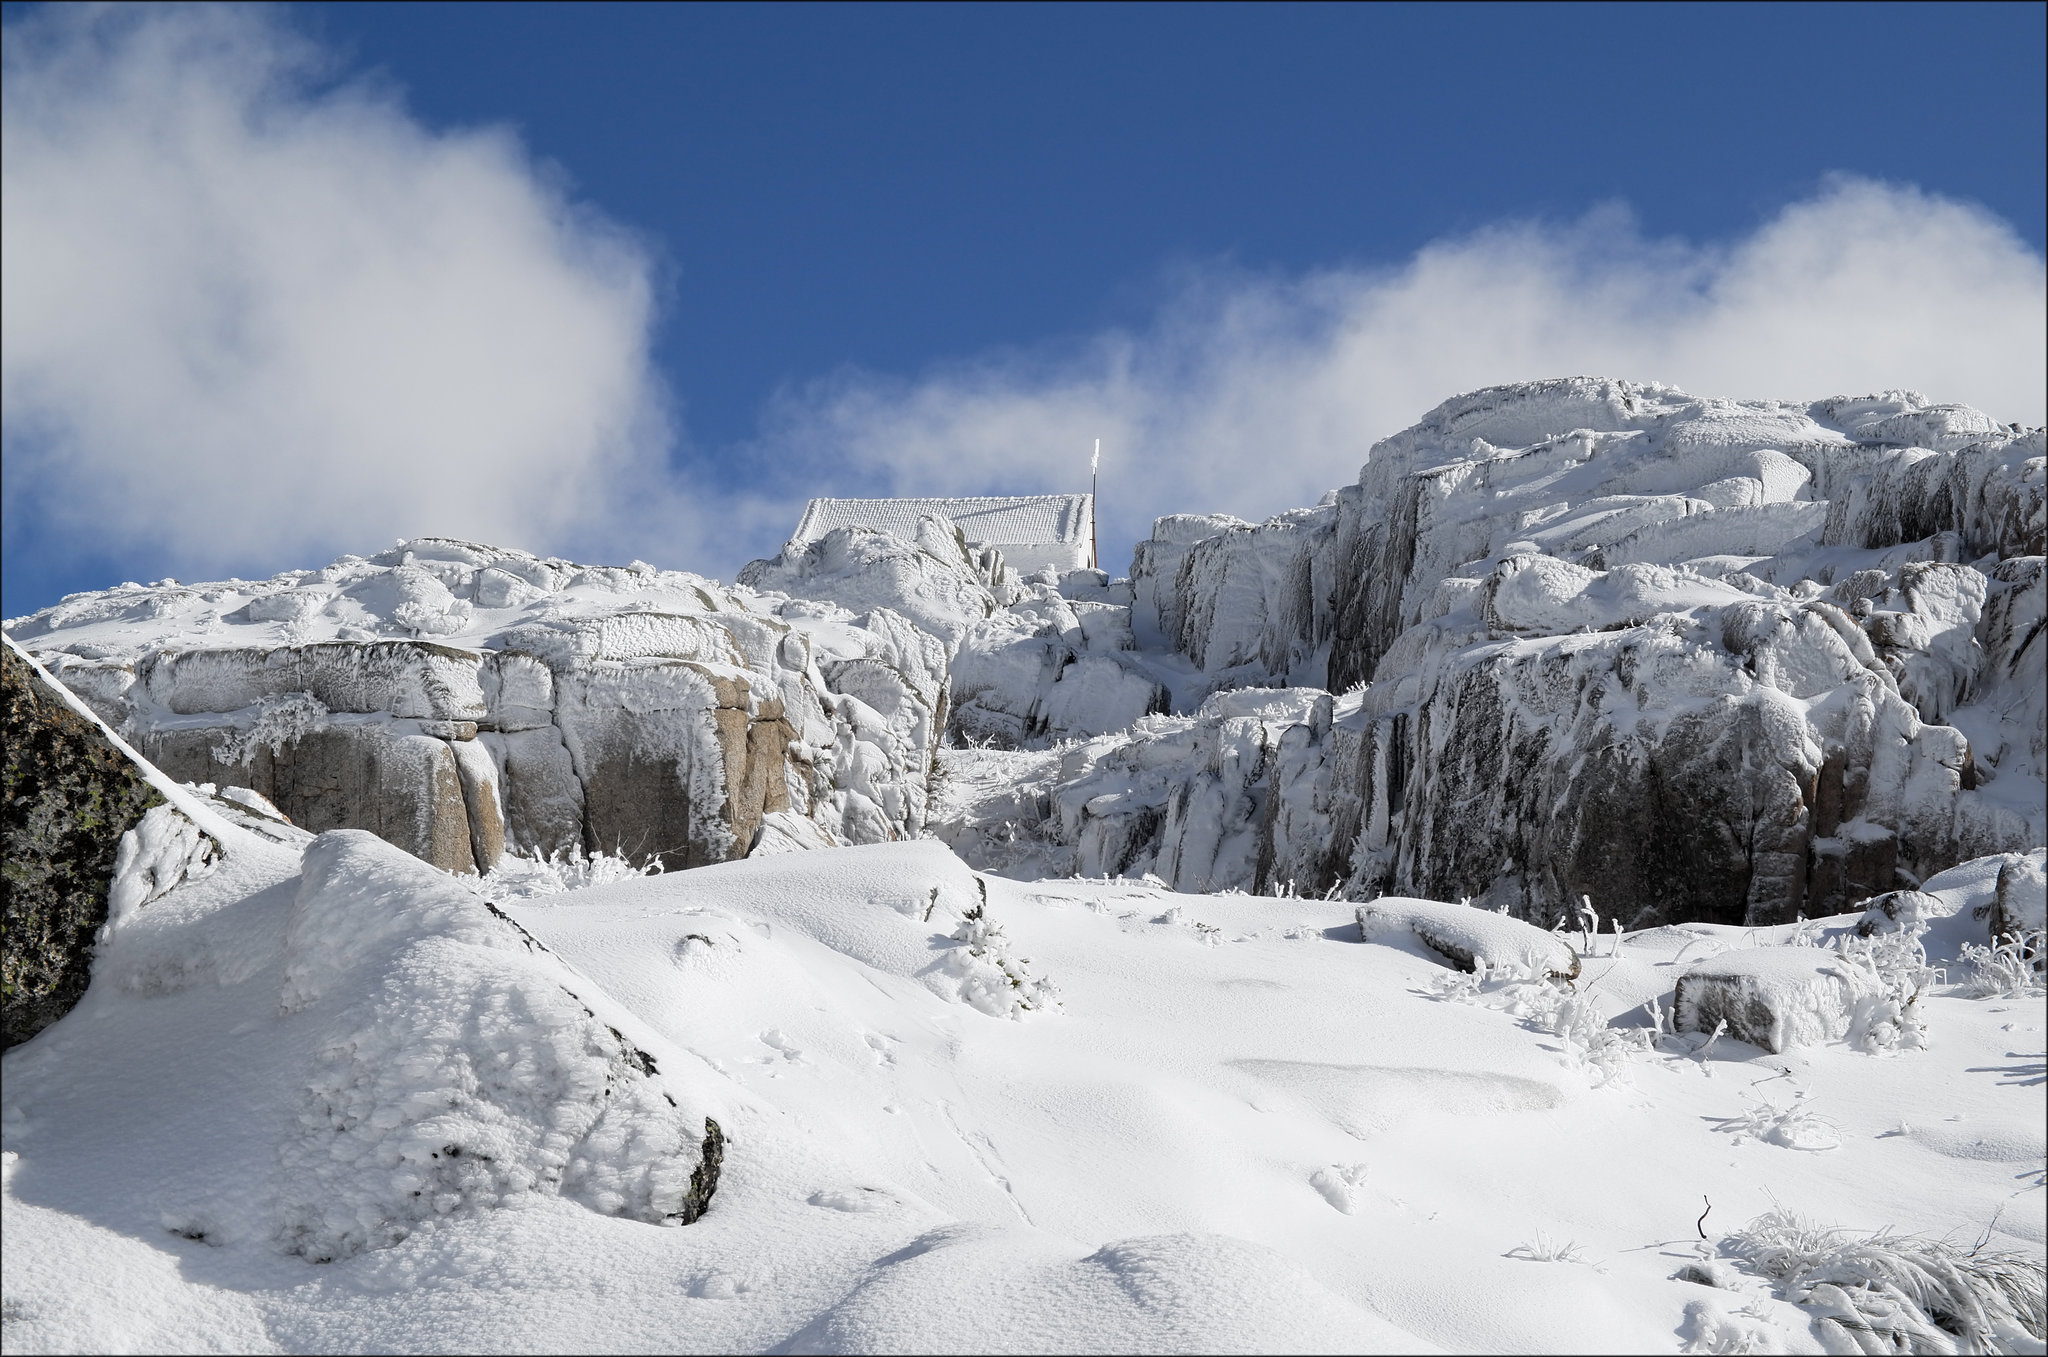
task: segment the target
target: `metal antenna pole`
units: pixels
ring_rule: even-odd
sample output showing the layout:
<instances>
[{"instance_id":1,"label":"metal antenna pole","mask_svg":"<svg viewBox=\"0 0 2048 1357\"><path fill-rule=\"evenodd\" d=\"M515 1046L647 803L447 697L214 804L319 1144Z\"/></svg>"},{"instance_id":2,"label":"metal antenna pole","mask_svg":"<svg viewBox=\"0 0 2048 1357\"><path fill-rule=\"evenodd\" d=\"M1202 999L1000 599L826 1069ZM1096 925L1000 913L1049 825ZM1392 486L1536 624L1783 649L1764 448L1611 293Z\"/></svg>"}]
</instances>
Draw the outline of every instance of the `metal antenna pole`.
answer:
<instances>
[{"instance_id":1,"label":"metal antenna pole","mask_svg":"<svg viewBox=\"0 0 2048 1357\"><path fill-rule=\"evenodd\" d=\"M1097 500L1097 488L1099 481L1100 439L1096 438L1091 465L1091 494L1090 498L1091 538L1091 568L1099 570L1099 559L1096 506Z\"/></svg>"}]
</instances>

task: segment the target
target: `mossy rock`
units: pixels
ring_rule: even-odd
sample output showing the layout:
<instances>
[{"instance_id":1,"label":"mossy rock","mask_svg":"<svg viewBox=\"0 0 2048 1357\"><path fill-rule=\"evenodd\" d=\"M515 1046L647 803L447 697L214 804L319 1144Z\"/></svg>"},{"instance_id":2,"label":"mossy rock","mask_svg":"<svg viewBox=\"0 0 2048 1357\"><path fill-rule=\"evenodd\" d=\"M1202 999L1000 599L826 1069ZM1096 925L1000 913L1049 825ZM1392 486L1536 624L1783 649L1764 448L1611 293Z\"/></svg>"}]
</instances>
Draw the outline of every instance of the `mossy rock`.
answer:
<instances>
[{"instance_id":1,"label":"mossy rock","mask_svg":"<svg viewBox=\"0 0 2048 1357\"><path fill-rule=\"evenodd\" d=\"M4 853L4 933L0 933L0 1045L9 1048L27 1040L71 1010L87 987L96 932L106 920L109 889L120 839L161 797L95 724L75 712L10 650L0 650L0 684L4 684L4 816L0 816L0 853Z\"/></svg>"}]
</instances>

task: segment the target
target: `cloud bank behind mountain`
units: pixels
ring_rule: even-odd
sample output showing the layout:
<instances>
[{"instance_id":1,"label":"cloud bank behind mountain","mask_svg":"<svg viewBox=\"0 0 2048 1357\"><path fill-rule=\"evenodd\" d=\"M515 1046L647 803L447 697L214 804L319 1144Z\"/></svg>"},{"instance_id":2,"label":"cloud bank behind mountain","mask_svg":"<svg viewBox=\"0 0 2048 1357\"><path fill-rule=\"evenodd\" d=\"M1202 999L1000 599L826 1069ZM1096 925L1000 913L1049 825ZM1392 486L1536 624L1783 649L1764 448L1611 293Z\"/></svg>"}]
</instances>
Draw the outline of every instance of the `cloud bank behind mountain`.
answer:
<instances>
[{"instance_id":1,"label":"cloud bank behind mountain","mask_svg":"<svg viewBox=\"0 0 2048 1357\"><path fill-rule=\"evenodd\" d=\"M1139 325L1008 350L940 359L912 374L845 368L767 395L758 436L736 447L690 445L678 413L692 375L654 368L655 326L707 323L659 311L659 249L577 198L506 129L430 129L378 82L340 78L334 58L266 10L46 10L7 27L4 90L4 404L7 534L45 551L111 554L145 575L276 569L431 531L621 561L633 556L722 574L779 544L807 494L978 493L1080 488L1093 439L1104 439L1104 558L1114 566L1156 513L1225 510L1256 519L1352 479L1369 446L1452 394L1497 382L1586 372L1669 382L1702 394L1809 398L1906 386L2028 424L2048 419L2048 288L2042 256L1986 210L1904 185L1835 177L1730 242L1651 238L1622 205L1600 205L1575 221L1508 221L1429 245L1404 261L1287 274L1195 260L1163 276L1158 306Z\"/></svg>"}]
</instances>

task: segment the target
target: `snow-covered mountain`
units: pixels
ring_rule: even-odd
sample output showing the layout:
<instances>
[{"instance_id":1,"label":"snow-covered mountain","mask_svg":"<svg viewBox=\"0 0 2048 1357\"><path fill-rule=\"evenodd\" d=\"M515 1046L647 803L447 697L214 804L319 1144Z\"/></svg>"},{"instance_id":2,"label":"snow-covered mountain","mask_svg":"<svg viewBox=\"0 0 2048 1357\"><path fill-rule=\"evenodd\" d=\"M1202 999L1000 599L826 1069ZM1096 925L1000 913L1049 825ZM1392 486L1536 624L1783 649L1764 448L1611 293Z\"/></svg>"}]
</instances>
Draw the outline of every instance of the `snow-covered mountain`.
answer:
<instances>
[{"instance_id":1,"label":"snow-covered mountain","mask_svg":"<svg viewBox=\"0 0 2048 1357\"><path fill-rule=\"evenodd\" d=\"M430 538L262 582L122 585L7 623L9 983L3 1102L6 1350L1375 1351L2042 1351L2042 957L2048 933L2043 435L1906 393L1803 404L1700 400L1664 387L1575 378L1461 396L1370 451L1357 483L1263 525L1189 514L1159 520L1128 576L1017 571L930 519L911 538L849 525L747 567L737 584Z\"/></svg>"},{"instance_id":2,"label":"snow-covered mountain","mask_svg":"<svg viewBox=\"0 0 2048 1357\"><path fill-rule=\"evenodd\" d=\"M2043 436L1907 393L1800 404L1695 399L1663 386L1574 378L1493 389L1453 400L1371 450L1358 483L1264 525L1189 515L1161 519L1124 582L1087 570L1023 579L934 519L913 540L849 527L747 567L737 588L645 566L603 569L434 538L260 583L137 586L76 597L9 628L179 777L253 787L310 828L369 827L443 867L488 866L499 848L618 850L683 866L744 854L769 812L809 816L834 842L875 842L935 830L975 865L997 871L1156 874L1177 887L1470 897L1549 924L1588 894L1638 927L1683 920L1772 923L1834 910L1981 855L2044 841ZM1043 753L991 762L981 746Z\"/></svg>"}]
</instances>

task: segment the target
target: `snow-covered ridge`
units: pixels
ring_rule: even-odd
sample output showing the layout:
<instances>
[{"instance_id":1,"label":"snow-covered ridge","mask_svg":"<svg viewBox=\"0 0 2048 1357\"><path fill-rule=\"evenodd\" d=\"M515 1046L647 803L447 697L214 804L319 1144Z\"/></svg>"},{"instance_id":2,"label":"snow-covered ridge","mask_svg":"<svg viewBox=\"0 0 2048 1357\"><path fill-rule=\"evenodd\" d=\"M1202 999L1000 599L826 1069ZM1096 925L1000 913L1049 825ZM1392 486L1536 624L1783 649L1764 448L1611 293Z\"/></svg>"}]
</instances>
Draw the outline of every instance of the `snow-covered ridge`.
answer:
<instances>
[{"instance_id":1,"label":"snow-covered ridge","mask_svg":"<svg viewBox=\"0 0 2048 1357\"><path fill-rule=\"evenodd\" d=\"M594 567L436 538L256 584L130 586L74 598L9 628L163 766L193 781L248 784L315 829L355 824L454 869L487 867L501 851L614 850L689 866L743 855L769 815L805 816L831 842L874 842L935 831L980 868L1017 873L1156 873L1176 887L1479 899L1546 924L1585 895L1632 904L1631 924L1700 919L1759 924L1835 910L1977 855L2032 847L2044 839L2044 436L1904 392L1803 403L1695 399L1670 387L1581 378L1498 387L1454 399L1372 449L1357 483L1259 526L1218 514L1164 517L1122 581L1094 571L1019 573L939 518L921 517L910 536L846 526L747 566L737 587L646 566Z\"/></svg>"}]
</instances>

